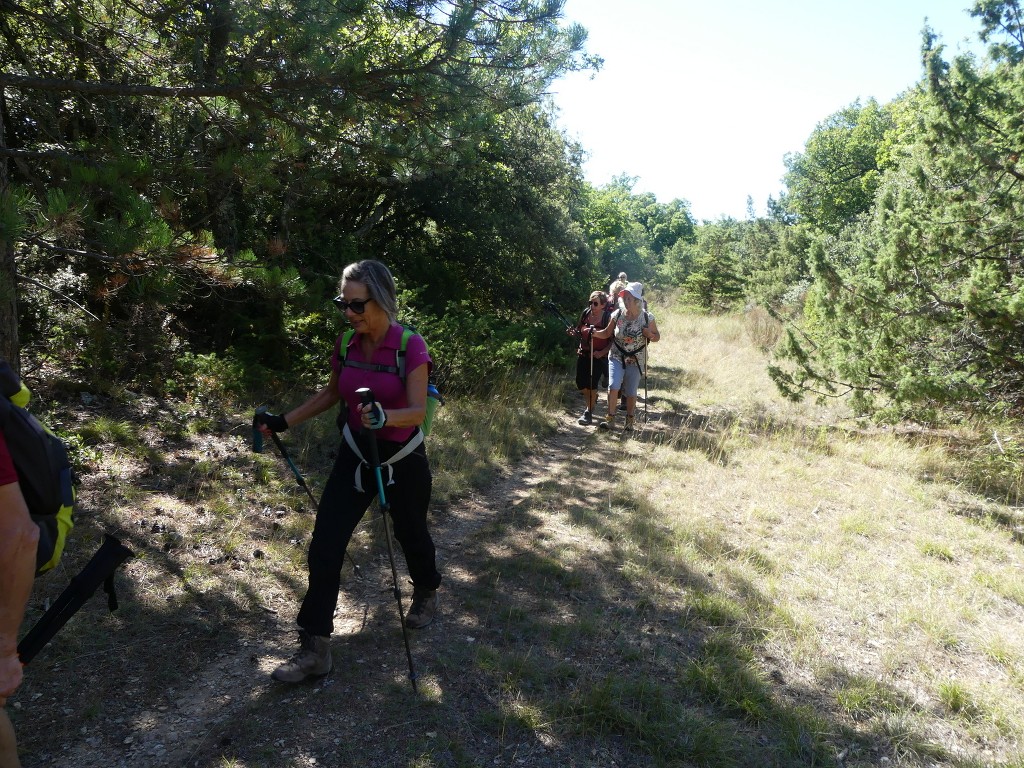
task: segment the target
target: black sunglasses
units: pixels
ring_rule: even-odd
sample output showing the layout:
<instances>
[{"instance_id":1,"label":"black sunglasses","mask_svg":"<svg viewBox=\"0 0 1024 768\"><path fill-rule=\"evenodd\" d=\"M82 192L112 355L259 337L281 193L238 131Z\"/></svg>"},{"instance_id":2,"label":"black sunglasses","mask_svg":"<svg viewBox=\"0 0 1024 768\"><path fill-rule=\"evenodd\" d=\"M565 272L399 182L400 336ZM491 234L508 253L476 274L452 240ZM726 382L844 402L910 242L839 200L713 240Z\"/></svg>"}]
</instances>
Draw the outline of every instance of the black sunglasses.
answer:
<instances>
[{"instance_id":1,"label":"black sunglasses","mask_svg":"<svg viewBox=\"0 0 1024 768\"><path fill-rule=\"evenodd\" d=\"M602 303L601 302L597 300L594 300L590 302L591 305L596 306L600 305Z\"/></svg>"},{"instance_id":2,"label":"black sunglasses","mask_svg":"<svg viewBox=\"0 0 1024 768\"><path fill-rule=\"evenodd\" d=\"M369 302L373 301L373 299L345 301L340 295L332 299L335 306L343 313L350 309L356 314L364 314L366 306Z\"/></svg>"}]
</instances>

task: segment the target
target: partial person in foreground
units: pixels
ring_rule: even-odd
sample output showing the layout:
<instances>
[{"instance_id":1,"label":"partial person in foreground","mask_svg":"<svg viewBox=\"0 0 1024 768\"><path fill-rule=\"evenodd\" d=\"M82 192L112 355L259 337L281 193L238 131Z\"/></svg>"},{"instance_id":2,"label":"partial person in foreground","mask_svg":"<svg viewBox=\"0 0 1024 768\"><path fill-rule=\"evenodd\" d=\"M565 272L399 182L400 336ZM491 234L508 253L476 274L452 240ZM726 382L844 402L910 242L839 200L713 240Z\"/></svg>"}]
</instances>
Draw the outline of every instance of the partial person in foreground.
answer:
<instances>
[{"instance_id":1,"label":"partial person in foreground","mask_svg":"<svg viewBox=\"0 0 1024 768\"><path fill-rule=\"evenodd\" d=\"M611 315L606 294L601 291L594 291L590 296L588 306L581 314L576 326L567 331L580 339L579 346L577 351L576 384L584 398L585 410L577 422L582 425L590 425L592 421L598 395L599 381L608 374L608 354L610 346L610 340L593 338L592 331L596 328L604 328L608 323Z\"/></svg>"},{"instance_id":2,"label":"partial person in foreground","mask_svg":"<svg viewBox=\"0 0 1024 768\"><path fill-rule=\"evenodd\" d=\"M279 681L294 682L329 673L333 667L330 644L345 552L357 524L378 493L368 461L370 437L363 431L375 430L386 484L394 533L405 555L413 586L413 599L405 618L407 628L423 628L433 621L438 605L437 591L442 579L436 567L435 546L426 523L432 488L432 476L420 428L426 413L428 379L432 364L424 339L414 333L407 342L403 372L397 364L404 329L397 322L396 288L390 271L379 261L365 260L345 266L335 302L355 331L345 351L341 347L344 333L338 337L332 357L329 383L301 405L282 415L257 414L264 434L283 431L342 403L339 421L343 437L335 464L321 496L308 555L308 587L298 614L299 648L295 655L275 669L272 676ZM370 388L377 402L363 406L356 390Z\"/></svg>"},{"instance_id":3,"label":"partial person in foreground","mask_svg":"<svg viewBox=\"0 0 1024 768\"><path fill-rule=\"evenodd\" d=\"M613 313L607 326L594 332L595 338L612 338L612 345L609 358L608 416L598 424L601 429L614 430L616 423L616 404L620 389L625 393L626 399L625 429L633 429L635 422L635 413L637 394L641 377L647 374L647 344L659 341L661 337L653 314L644 309L642 283L632 281L619 295L623 305Z\"/></svg>"},{"instance_id":4,"label":"partial person in foreground","mask_svg":"<svg viewBox=\"0 0 1024 768\"><path fill-rule=\"evenodd\" d=\"M6 710L6 700L16 692L22 680L22 665L17 651L18 633L35 577L39 534L39 528L31 519L5 439L0 431L0 768L19 768L20 764L14 730Z\"/></svg>"}]
</instances>

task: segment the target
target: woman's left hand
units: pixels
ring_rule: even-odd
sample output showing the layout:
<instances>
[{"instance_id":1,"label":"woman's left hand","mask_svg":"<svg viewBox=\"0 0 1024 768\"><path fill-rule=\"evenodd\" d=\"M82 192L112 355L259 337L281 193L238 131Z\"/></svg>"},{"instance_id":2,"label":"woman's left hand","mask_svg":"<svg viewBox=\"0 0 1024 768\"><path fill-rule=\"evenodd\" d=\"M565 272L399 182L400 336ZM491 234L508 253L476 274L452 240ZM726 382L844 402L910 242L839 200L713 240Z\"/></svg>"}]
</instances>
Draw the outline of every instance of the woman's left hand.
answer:
<instances>
[{"instance_id":1,"label":"woman's left hand","mask_svg":"<svg viewBox=\"0 0 1024 768\"><path fill-rule=\"evenodd\" d=\"M362 426L367 429L376 430L380 429L386 425L387 421L387 414L383 407L377 400L373 402L360 406L361 418Z\"/></svg>"}]
</instances>

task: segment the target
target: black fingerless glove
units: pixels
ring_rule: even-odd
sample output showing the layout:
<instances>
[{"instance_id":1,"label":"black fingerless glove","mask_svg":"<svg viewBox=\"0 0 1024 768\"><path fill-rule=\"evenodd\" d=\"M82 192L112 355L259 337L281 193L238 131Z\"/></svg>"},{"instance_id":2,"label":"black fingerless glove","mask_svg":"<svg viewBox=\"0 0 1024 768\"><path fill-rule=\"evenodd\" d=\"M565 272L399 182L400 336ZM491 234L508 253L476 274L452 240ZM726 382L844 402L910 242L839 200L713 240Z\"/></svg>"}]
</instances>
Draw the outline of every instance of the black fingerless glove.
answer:
<instances>
[{"instance_id":1,"label":"black fingerless glove","mask_svg":"<svg viewBox=\"0 0 1024 768\"><path fill-rule=\"evenodd\" d=\"M285 416L268 413L257 414L257 420L274 432L282 432L288 430L288 425Z\"/></svg>"}]
</instances>

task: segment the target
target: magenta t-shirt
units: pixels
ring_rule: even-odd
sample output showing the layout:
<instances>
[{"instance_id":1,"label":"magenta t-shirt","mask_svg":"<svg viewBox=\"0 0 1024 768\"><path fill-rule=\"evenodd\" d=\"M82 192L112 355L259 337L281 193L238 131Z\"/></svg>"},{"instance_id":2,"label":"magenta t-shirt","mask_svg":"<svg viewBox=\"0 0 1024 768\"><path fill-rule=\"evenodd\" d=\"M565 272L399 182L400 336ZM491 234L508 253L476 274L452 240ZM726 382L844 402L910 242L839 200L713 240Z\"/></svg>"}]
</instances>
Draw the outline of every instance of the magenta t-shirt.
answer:
<instances>
[{"instance_id":1,"label":"magenta t-shirt","mask_svg":"<svg viewBox=\"0 0 1024 768\"><path fill-rule=\"evenodd\" d=\"M7 485L18 481L18 477L4 438L2 433L0 433L0 486Z\"/></svg>"},{"instance_id":2,"label":"magenta t-shirt","mask_svg":"<svg viewBox=\"0 0 1024 768\"><path fill-rule=\"evenodd\" d=\"M404 382L398 374L381 371L374 371L346 366L342 367L338 351L341 341L339 336L331 363L332 369L338 376L338 391L348 408L348 424L353 434L358 434L362 426L358 409L362 403L355 390L368 386L385 409L404 408L409 406ZM370 360L364 359L360 343L361 334L355 333L349 343L346 359L395 367L404 327L393 323ZM422 365L433 366L424 340L417 334L412 334L408 340L406 350L406 376ZM406 441L414 432L414 427L394 427L386 426L375 432L379 439L400 442Z\"/></svg>"}]
</instances>

